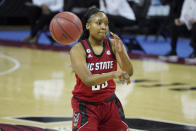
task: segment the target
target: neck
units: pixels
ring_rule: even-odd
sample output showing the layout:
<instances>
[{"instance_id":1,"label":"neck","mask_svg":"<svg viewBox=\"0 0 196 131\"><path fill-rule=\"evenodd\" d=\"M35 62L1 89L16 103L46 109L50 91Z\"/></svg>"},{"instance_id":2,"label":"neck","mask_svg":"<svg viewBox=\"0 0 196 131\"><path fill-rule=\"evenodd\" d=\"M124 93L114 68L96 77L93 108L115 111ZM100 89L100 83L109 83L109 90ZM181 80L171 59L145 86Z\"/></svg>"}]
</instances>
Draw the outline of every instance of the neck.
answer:
<instances>
[{"instance_id":1,"label":"neck","mask_svg":"<svg viewBox=\"0 0 196 131\"><path fill-rule=\"evenodd\" d=\"M103 40L97 40L91 37L88 38L88 39L92 46L93 45L94 46L103 45Z\"/></svg>"}]
</instances>

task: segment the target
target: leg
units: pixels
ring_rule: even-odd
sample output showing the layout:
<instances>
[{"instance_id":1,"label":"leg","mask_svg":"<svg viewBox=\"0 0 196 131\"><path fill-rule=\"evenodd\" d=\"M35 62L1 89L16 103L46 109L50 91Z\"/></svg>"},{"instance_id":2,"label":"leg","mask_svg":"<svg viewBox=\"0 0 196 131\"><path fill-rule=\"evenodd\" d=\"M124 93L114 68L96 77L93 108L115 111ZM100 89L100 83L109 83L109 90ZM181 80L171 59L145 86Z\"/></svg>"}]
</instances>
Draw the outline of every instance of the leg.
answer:
<instances>
[{"instance_id":1,"label":"leg","mask_svg":"<svg viewBox=\"0 0 196 131\"><path fill-rule=\"evenodd\" d=\"M31 27L31 31L30 35L23 40L24 42L32 40L31 42L33 43L37 43L38 38L39 36L38 37L38 32L43 29L46 24L47 26L48 21L50 21L50 15L41 15L39 19L38 19L36 23L33 27L32 29Z\"/></svg>"},{"instance_id":2,"label":"leg","mask_svg":"<svg viewBox=\"0 0 196 131\"><path fill-rule=\"evenodd\" d=\"M178 30L178 26L175 25L175 23L173 23L171 29L171 50L170 54L172 54L176 55L177 43L178 36L179 34Z\"/></svg>"},{"instance_id":3,"label":"leg","mask_svg":"<svg viewBox=\"0 0 196 131\"><path fill-rule=\"evenodd\" d=\"M182 32L187 31L186 26L184 25L180 26L176 26L173 22L173 24L171 28L171 51L167 54L166 55L166 56L170 56L177 55L177 42L178 38L181 33Z\"/></svg>"},{"instance_id":4,"label":"leg","mask_svg":"<svg viewBox=\"0 0 196 131\"><path fill-rule=\"evenodd\" d=\"M196 24L195 22L192 26L191 35L191 40L190 45L192 46L193 50L193 52L190 56L190 58L196 58L196 35L195 37L196 33Z\"/></svg>"},{"instance_id":5,"label":"leg","mask_svg":"<svg viewBox=\"0 0 196 131\"><path fill-rule=\"evenodd\" d=\"M111 104L108 105L110 106L104 109L108 109L111 110L107 114L103 121L104 121L99 127L99 131L128 131L128 125L123 121L125 121L125 117L123 109L121 104L118 98L116 96L115 100L112 101Z\"/></svg>"},{"instance_id":6,"label":"leg","mask_svg":"<svg viewBox=\"0 0 196 131\"><path fill-rule=\"evenodd\" d=\"M36 24L37 19L40 17L41 13L41 8L36 6L28 6L27 8L28 16L30 17L28 17L31 28L30 27L31 32L32 32L32 31L34 28ZM28 35L28 36L24 38L23 42L28 42L33 38L32 33L29 34L31 35Z\"/></svg>"},{"instance_id":7,"label":"leg","mask_svg":"<svg viewBox=\"0 0 196 131\"><path fill-rule=\"evenodd\" d=\"M51 19L59 12L52 12L49 14L43 14L37 22L37 23L34 27L31 32L32 39L32 43L36 43L39 37L38 31L39 33L41 30L41 32L45 30L43 30L46 26L48 30Z\"/></svg>"},{"instance_id":8,"label":"leg","mask_svg":"<svg viewBox=\"0 0 196 131\"><path fill-rule=\"evenodd\" d=\"M72 131L98 131L98 123L97 116L95 114L97 113L95 112L97 111L93 112L92 111L97 108L96 107L92 107L95 105L84 104L86 103L79 102L73 98L72 99L72 106L74 114L73 113L72 127Z\"/></svg>"}]
</instances>

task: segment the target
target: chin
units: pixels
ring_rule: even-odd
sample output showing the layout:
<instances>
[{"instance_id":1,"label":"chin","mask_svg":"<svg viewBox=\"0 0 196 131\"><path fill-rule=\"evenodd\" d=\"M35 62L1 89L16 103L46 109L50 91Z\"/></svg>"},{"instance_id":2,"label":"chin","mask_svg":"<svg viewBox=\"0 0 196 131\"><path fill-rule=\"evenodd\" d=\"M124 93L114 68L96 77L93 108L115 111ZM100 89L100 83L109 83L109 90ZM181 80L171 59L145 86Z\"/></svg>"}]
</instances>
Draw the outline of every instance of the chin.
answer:
<instances>
[{"instance_id":1,"label":"chin","mask_svg":"<svg viewBox=\"0 0 196 131\"><path fill-rule=\"evenodd\" d=\"M106 35L99 35L98 38L100 40L104 40L102 39L106 38Z\"/></svg>"},{"instance_id":2,"label":"chin","mask_svg":"<svg viewBox=\"0 0 196 131\"><path fill-rule=\"evenodd\" d=\"M105 37L100 37L96 39L98 40L102 41L100 40L104 40Z\"/></svg>"},{"instance_id":3,"label":"chin","mask_svg":"<svg viewBox=\"0 0 196 131\"><path fill-rule=\"evenodd\" d=\"M102 40L107 37L106 36L106 35L98 35L94 36L94 39L98 40Z\"/></svg>"}]
</instances>

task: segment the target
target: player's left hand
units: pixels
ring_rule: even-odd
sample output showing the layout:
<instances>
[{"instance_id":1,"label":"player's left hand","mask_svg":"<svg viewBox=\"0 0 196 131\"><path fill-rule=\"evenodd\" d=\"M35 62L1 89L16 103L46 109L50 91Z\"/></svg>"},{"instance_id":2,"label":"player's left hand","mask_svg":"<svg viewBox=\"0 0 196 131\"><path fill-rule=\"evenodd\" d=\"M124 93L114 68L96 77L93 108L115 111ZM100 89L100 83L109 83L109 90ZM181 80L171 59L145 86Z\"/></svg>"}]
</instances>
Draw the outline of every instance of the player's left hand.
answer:
<instances>
[{"instance_id":1,"label":"player's left hand","mask_svg":"<svg viewBox=\"0 0 196 131\"><path fill-rule=\"evenodd\" d=\"M116 51L119 53L123 52L124 49L123 44L123 43L119 37L115 34L111 32L110 33L113 38L112 42L111 42Z\"/></svg>"},{"instance_id":2,"label":"player's left hand","mask_svg":"<svg viewBox=\"0 0 196 131\"><path fill-rule=\"evenodd\" d=\"M119 79L121 83L122 84L127 83L127 85L131 83L130 76L127 74L129 73L123 72L123 75L120 76Z\"/></svg>"}]
</instances>

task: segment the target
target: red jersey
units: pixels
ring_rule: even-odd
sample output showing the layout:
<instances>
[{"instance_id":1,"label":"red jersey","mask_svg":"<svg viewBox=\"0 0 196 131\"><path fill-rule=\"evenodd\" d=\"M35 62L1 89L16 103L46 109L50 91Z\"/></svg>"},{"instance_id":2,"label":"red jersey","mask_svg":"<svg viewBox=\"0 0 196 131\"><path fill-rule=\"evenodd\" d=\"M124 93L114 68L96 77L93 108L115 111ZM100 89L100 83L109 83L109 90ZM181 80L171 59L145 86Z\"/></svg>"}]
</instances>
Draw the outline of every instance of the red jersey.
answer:
<instances>
[{"instance_id":1,"label":"red jersey","mask_svg":"<svg viewBox=\"0 0 196 131\"><path fill-rule=\"evenodd\" d=\"M100 55L96 55L93 50L88 40L84 40L81 42L85 50L86 54L86 59L87 65L92 74L100 74L115 71L117 70L117 61L111 47L111 45L108 39L104 39L103 50L101 54ZM73 91L72 92L74 96L81 100L91 102L103 102L114 94L116 87L114 80L109 80L102 84L90 87L85 85L76 74L76 79L77 79L75 87Z\"/></svg>"}]
</instances>

